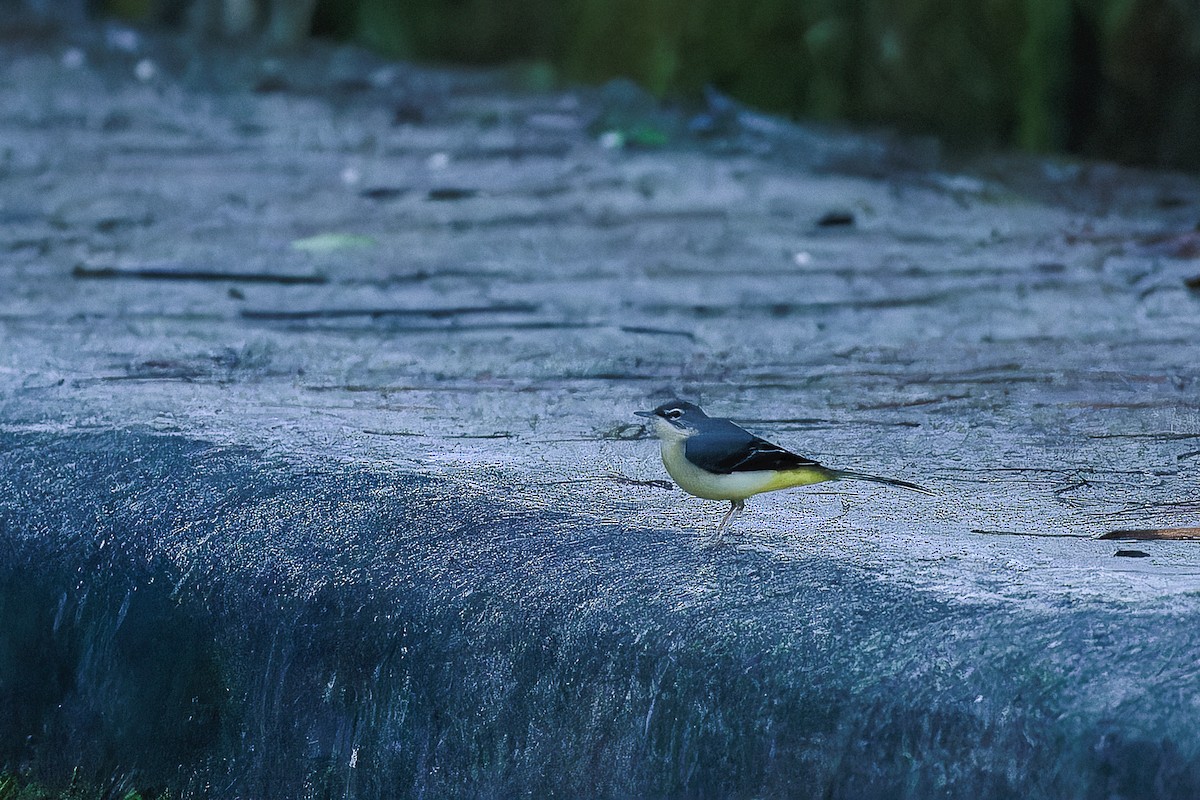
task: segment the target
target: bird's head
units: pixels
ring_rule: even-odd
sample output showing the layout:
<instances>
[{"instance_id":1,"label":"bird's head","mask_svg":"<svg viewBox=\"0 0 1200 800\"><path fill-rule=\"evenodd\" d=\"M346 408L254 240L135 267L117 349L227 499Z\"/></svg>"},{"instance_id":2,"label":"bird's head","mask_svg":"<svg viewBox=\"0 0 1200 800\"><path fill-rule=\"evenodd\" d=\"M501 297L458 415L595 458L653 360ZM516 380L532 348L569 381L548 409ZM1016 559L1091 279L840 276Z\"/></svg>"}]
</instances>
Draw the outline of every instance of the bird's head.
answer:
<instances>
[{"instance_id":1,"label":"bird's head","mask_svg":"<svg viewBox=\"0 0 1200 800\"><path fill-rule=\"evenodd\" d=\"M651 411L636 411L636 415L652 419L654 423L655 431L660 438L667 441L682 440L699 432L703 420L709 419L703 410L694 404L676 399L664 403Z\"/></svg>"}]
</instances>

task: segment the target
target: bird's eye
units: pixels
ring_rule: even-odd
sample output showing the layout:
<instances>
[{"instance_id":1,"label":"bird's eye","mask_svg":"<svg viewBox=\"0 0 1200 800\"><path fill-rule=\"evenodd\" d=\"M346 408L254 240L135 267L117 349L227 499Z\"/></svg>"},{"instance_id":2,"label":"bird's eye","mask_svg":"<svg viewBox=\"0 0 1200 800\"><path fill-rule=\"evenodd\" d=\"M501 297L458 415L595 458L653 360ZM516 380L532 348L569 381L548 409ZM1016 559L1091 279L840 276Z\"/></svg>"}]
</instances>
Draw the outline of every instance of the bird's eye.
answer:
<instances>
[{"instance_id":1,"label":"bird's eye","mask_svg":"<svg viewBox=\"0 0 1200 800\"><path fill-rule=\"evenodd\" d=\"M679 419L683 413L681 409L676 408L665 411L664 416L668 419Z\"/></svg>"}]
</instances>

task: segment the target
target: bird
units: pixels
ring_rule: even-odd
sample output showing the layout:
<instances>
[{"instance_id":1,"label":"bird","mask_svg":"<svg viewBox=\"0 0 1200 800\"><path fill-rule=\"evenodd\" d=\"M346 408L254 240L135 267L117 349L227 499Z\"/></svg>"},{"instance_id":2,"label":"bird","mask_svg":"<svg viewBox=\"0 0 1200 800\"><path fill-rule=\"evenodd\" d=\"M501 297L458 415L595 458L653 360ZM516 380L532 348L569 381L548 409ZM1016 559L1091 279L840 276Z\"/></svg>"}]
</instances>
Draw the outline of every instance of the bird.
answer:
<instances>
[{"instance_id":1,"label":"bird","mask_svg":"<svg viewBox=\"0 0 1200 800\"><path fill-rule=\"evenodd\" d=\"M910 482L851 471L830 468L750 433L727 418L710 417L696 404L676 399L664 403L651 411L635 411L636 415L652 419L655 431L659 437L662 461L669 475L685 492L704 499L729 501L730 507L722 518L714 537L719 542L724 531L744 508L746 498L756 494L829 481L858 480L884 484L930 495L935 494L931 490Z\"/></svg>"}]
</instances>

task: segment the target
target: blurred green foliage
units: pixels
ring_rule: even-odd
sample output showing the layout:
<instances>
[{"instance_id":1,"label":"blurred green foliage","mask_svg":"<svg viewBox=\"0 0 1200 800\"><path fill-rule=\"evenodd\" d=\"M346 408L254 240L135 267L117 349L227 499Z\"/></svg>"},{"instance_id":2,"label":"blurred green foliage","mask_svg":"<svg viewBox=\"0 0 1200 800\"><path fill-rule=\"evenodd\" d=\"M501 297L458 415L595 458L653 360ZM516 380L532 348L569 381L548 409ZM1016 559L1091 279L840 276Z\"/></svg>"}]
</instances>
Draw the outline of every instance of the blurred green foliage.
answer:
<instances>
[{"instance_id":1,"label":"blurred green foliage","mask_svg":"<svg viewBox=\"0 0 1200 800\"><path fill-rule=\"evenodd\" d=\"M133 789L128 789L123 792L79 785L75 782L61 790L53 790L34 781L26 779L14 773L0 773L0 800L103 800L110 798L121 800L145 800L146 796ZM169 800L169 795L165 794L159 796L159 800Z\"/></svg>"},{"instance_id":2,"label":"blurred green foliage","mask_svg":"<svg viewBox=\"0 0 1200 800\"><path fill-rule=\"evenodd\" d=\"M1016 146L1035 151L1066 151L1145 164L1199 167L1200 155L1200 3L1191 0L709 0L319 0L316 32L352 39L402 58L463 63L534 62L551 66L562 81L598 82L614 77L630 77L658 95L692 96L707 84L757 107L798 117L890 126L975 146ZM135 5L145 0L109 0L113 4Z\"/></svg>"}]
</instances>

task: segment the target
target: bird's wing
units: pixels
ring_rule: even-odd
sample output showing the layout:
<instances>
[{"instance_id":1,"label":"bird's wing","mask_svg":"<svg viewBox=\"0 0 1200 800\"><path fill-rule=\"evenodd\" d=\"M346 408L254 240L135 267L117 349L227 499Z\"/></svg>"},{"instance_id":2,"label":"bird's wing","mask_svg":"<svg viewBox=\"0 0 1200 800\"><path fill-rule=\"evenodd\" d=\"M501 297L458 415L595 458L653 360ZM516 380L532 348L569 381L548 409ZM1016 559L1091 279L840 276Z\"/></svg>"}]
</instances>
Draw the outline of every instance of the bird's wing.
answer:
<instances>
[{"instance_id":1,"label":"bird's wing","mask_svg":"<svg viewBox=\"0 0 1200 800\"><path fill-rule=\"evenodd\" d=\"M818 462L798 455L750 433L729 421L721 421L726 423L713 430L689 437L685 443L685 456L695 465L710 472L721 474L749 471L770 470L786 470L821 466Z\"/></svg>"}]
</instances>

